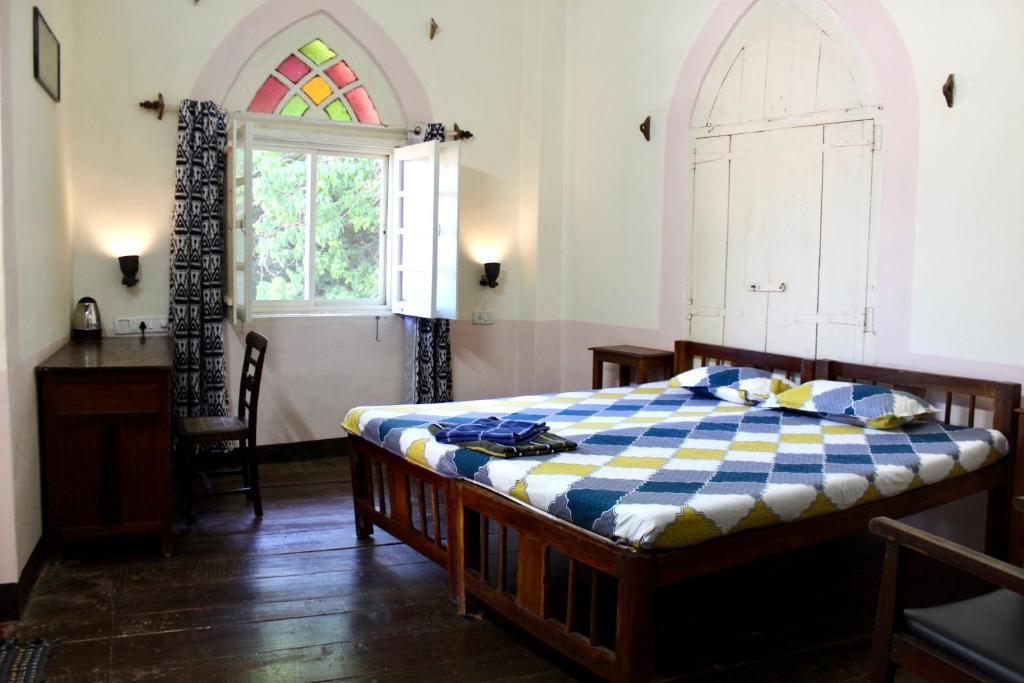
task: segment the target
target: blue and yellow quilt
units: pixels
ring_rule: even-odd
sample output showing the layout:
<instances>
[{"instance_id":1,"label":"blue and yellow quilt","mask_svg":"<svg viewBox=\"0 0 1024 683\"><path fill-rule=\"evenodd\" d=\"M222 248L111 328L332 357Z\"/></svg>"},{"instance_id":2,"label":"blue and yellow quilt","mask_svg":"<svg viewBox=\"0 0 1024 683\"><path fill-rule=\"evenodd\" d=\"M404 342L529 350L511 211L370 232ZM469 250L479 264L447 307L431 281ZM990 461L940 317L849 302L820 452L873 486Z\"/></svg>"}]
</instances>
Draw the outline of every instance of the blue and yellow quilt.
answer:
<instances>
[{"instance_id":1,"label":"blue and yellow quilt","mask_svg":"<svg viewBox=\"0 0 1024 683\"><path fill-rule=\"evenodd\" d=\"M961 475L988 465L1007 453L1007 439L996 430L956 427L933 422L914 422L894 430L879 430L834 422L794 412L738 405L698 395L662 382L633 387L454 403L354 408L343 421L345 430L441 475L469 479L616 542L638 548L679 548L740 531L825 514ZM541 457L501 459L435 441L426 427L433 422L465 422L489 416L546 421L552 432L578 442L577 451Z\"/></svg>"}]
</instances>

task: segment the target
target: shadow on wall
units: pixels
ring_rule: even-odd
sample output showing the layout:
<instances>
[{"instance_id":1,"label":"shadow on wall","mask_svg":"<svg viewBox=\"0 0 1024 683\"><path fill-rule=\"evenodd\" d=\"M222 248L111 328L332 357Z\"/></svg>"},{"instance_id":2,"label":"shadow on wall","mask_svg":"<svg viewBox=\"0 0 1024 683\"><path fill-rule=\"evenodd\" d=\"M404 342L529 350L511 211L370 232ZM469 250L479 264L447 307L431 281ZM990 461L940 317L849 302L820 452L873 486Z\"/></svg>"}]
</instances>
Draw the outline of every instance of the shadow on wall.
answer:
<instances>
[{"instance_id":1,"label":"shadow on wall","mask_svg":"<svg viewBox=\"0 0 1024 683\"><path fill-rule=\"evenodd\" d=\"M225 339L231 401L235 401L246 333L252 328L269 339L259 410L259 444L271 444L341 437L340 423L349 409L358 405L397 404L403 399L402 363L404 340L401 319L396 316L382 317L379 322L379 342L377 338L377 322L374 317L321 316L297 318L288 317L259 319L246 326L227 325Z\"/></svg>"},{"instance_id":2,"label":"shadow on wall","mask_svg":"<svg viewBox=\"0 0 1024 683\"><path fill-rule=\"evenodd\" d=\"M260 424L265 428L260 431L266 433L267 422L272 422L275 432L287 442L311 440L315 438L301 411L297 408L288 391L273 391L273 416L269 412L268 389L272 386L279 386L280 371L275 372L275 365L280 366L280 362L274 364L273 342L269 343L259 413ZM240 366L244 356L246 327L226 324L225 342L229 376L226 380L229 388L231 411L237 411L238 386L240 369L235 372Z\"/></svg>"}]
</instances>

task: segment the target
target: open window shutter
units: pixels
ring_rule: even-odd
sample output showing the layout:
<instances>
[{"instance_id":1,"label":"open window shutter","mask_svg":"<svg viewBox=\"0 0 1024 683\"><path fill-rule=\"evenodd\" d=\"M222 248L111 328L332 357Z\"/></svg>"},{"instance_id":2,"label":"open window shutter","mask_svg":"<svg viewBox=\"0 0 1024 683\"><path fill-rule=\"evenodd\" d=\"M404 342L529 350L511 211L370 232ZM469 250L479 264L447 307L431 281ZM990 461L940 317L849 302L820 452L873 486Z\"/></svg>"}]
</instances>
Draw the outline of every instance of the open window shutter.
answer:
<instances>
[{"instance_id":1,"label":"open window shutter","mask_svg":"<svg viewBox=\"0 0 1024 683\"><path fill-rule=\"evenodd\" d=\"M460 142L447 142L440 145L438 193L438 220L436 266L435 273L436 293L435 318L456 319L457 315L459 204Z\"/></svg>"},{"instance_id":2,"label":"open window shutter","mask_svg":"<svg viewBox=\"0 0 1024 683\"><path fill-rule=\"evenodd\" d=\"M230 307L232 323L243 323L247 321L249 308L248 299L251 288L251 267L252 239L249 220L252 215L252 142L250 125L233 120L227 154L227 194L226 199L227 229L227 265L225 295L225 303Z\"/></svg>"},{"instance_id":3,"label":"open window shutter","mask_svg":"<svg viewBox=\"0 0 1024 683\"><path fill-rule=\"evenodd\" d=\"M394 152L392 167L391 256L391 308L396 313L424 318L435 318L437 297L438 199L440 144L435 140L398 148Z\"/></svg>"}]
</instances>

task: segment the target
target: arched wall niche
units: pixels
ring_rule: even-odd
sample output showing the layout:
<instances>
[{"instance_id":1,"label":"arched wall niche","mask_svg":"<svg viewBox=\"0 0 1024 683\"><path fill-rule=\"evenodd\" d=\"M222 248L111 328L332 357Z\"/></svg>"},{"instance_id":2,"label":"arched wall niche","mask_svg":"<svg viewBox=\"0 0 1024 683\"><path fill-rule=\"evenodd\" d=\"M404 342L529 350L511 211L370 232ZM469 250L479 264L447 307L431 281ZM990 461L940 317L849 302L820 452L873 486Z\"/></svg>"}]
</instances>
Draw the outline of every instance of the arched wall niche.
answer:
<instances>
[{"instance_id":1,"label":"arched wall niche","mask_svg":"<svg viewBox=\"0 0 1024 683\"><path fill-rule=\"evenodd\" d=\"M852 111L877 107L881 99L868 59L845 23L823 0L759 0L750 7L722 45L704 78L689 123L695 128L794 118L814 113Z\"/></svg>"},{"instance_id":2,"label":"arched wall niche","mask_svg":"<svg viewBox=\"0 0 1024 683\"><path fill-rule=\"evenodd\" d=\"M230 111L246 111L254 97L270 74L274 74L279 81L290 85L289 79L280 75L276 70L284 60L314 39L319 39L346 63L369 94L384 126L404 127L406 123L404 113L387 77L372 56L341 26L325 13L320 12L285 27L258 48L245 63L223 101L223 106ZM317 102L307 101L310 106L305 118L327 118L317 106ZM334 93L326 101L335 101ZM330 83L330 78L325 76L324 81Z\"/></svg>"},{"instance_id":3,"label":"arched wall niche","mask_svg":"<svg viewBox=\"0 0 1024 683\"><path fill-rule=\"evenodd\" d=\"M360 79L366 82L385 125L400 125L433 120L432 109L424 87L411 64L394 40L353 0L270 0L250 13L229 32L213 52L200 73L191 93L192 99L207 99L220 103L230 110L244 110L253 94L251 78L262 82L257 74L263 69L263 80L274 68L271 45L284 51L282 58L312 38L296 44L287 43L282 36L294 29L299 33L287 35L293 38L306 35L302 29L311 30L321 28L340 40L332 48L349 60ZM258 69L254 64L261 59L265 60Z\"/></svg>"},{"instance_id":4,"label":"arched wall niche","mask_svg":"<svg viewBox=\"0 0 1024 683\"><path fill-rule=\"evenodd\" d=\"M881 152L875 144L882 121L872 71L852 36L822 0L759 0L736 24L704 76L691 119L693 174L691 190L692 220L687 235L690 265L684 318L689 319L688 337L696 341L812 357L862 362L873 359L877 245L877 190Z\"/></svg>"},{"instance_id":5,"label":"arched wall niche","mask_svg":"<svg viewBox=\"0 0 1024 683\"><path fill-rule=\"evenodd\" d=\"M864 61L872 66L885 133L883 144L885 152L880 177L878 232L887 246L878 256L878 289L885 294L877 299L876 318L875 362L941 370L953 369L944 359L916 355L909 351L910 304L913 273L905 255L913 253L916 216L919 133L919 105L916 74L901 32L880 0L827 0L827 5L841 21L864 55ZM695 131L691 126L700 90L717 56L757 0L719 0L686 57L679 72L664 128L666 132L662 247L661 254L662 291L657 340L664 344L685 334L690 243L687 236L693 218L688 189L692 182L692 143Z\"/></svg>"}]
</instances>

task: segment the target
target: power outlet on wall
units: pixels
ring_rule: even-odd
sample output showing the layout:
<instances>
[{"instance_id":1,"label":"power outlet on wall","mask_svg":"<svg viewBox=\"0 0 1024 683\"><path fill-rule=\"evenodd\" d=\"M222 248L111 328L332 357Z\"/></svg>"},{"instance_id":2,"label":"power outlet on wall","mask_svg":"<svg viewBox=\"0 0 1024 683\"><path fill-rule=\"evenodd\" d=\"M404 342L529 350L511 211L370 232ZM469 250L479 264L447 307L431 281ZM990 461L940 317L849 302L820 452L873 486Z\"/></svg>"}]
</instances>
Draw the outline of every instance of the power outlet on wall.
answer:
<instances>
[{"instance_id":1,"label":"power outlet on wall","mask_svg":"<svg viewBox=\"0 0 1024 683\"><path fill-rule=\"evenodd\" d=\"M115 335L140 335L140 323L145 322L145 328L146 334L168 334L168 318L165 316L139 316L130 318L125 317L115 319L114 328Z\"/></svg>"},{"instance_id":2,"label":"power outlet on wall","mask_svg":"<svg viewBox=\"0 0 1024 683\"><path fill-rule=\"evenodd\" d=\"M493 312L485 310L473 310L473 319L472 321L474 325L492 325L494 322Z\"/></svg>"}]
</instances>

